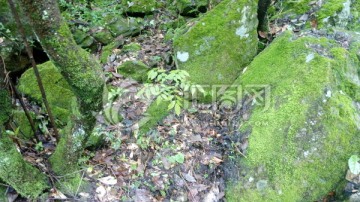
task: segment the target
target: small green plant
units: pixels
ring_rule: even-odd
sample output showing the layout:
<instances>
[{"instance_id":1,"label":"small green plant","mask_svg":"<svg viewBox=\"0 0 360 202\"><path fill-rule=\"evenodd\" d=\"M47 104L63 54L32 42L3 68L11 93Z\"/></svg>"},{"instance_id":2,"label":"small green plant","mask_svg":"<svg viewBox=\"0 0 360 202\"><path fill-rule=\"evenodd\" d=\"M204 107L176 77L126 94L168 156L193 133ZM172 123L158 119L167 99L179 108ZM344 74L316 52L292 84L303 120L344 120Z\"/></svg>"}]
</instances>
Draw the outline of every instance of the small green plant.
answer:
<instances>
[{"instance_id":1,"label":"small green plant","mask_svg":"<svg viewBox=\"0 0 360 202\"><path fill-rule=\"evenodd\" d=\"M121 143L122 143L121 138L112 131L106 130L105 128L101 127L96 127L93 131L93 135L98 136L103 136L105 139L105 141L109 142L114 150L116 150L120 149Z\"/></svg>"},{"instance_id":2,"label":"small green plant","mask_svg":"<svg viewBox=\"0 0 360 202\"><path fill-rule=\"evenodd\" d=\"M172 163L177 163L181 164L184 163L185 159L185 158L184 154L183 154L179 152L180 153L178 153L175 155L168 157L169 162Z\"/></svg>"},{"instance_id":3,"label":"small green plant","mask_svg":"<svg viewBox=\"0 0 360 202\"><path fill-rule=\"evenodd\" d=\"M162 101L169 102L168 110L174 110L177 115L179 115L186 101L184 98L185 93L191 94L192 97L196 95L197 91L205 95L206 94L204 90L201 85L193 84L188 80L190 76L186 71L182 70L178 70L166 71L158 68L154 68L148 72L148 80L153 83L145 83L143 88L138 92L138 96L143 96L148 99L151 99L155 97L159 97L161 99L157 99L158 104Z\"/></svg>"},{"instance_id":4,"label":"small green plant","mask_svg":"<svg viewBox=\"0 0 360 202\"><path fill-rule=\"evenodd\" d=\"M44 149L43 143L42 142L38 142L35 146L35 150L39 151L43 151Z\"/></svg>"}]
</instances>

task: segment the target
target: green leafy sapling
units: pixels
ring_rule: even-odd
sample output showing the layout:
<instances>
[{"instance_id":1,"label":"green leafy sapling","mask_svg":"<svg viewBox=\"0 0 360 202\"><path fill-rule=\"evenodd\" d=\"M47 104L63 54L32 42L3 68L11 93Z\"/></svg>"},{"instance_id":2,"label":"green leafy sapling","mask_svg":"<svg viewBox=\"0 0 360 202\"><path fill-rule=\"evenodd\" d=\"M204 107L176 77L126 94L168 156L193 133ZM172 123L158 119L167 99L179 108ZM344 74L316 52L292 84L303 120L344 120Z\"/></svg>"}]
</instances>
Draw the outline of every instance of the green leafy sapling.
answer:
<instances>
[{"instance_id":1,"label":"green leafy sapling","mask_svg":"<svg viewBox=\"0 0 360 202\"><path fill-rule=\"evenodd\" d=\"M178 70L166 71L162 69L154 68L148 72L148 80L152 83L145 83L142 89L138 92L137 96L144 97L147 99L152 99L156 97L161 98L157 100L158 104L162 102L162 101L169 102L168 110L174 110L176 115L178 115L181 113L181 109L184 108L184 103L188 101L185 99L185 95L189 94L193 97L199 92L205 95L205 91L201 85L194 84L189 81L190 74L184 70Z\"/></svg>"}]
</instances>

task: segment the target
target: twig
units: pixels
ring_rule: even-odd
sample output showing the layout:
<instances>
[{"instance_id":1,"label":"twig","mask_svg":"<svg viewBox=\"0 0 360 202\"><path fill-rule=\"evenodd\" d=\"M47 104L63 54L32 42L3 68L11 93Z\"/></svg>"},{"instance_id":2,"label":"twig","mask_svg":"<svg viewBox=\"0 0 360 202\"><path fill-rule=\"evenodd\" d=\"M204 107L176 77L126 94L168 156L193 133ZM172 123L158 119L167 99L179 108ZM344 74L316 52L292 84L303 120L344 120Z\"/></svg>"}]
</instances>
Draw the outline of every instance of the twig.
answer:
<instances>
[{"instance_id":1,"label":"twig","mask_svg":"<svg viewBox=\"0 0 360 202\"><path fill-rule=\"evenodd\" d=\"M76 197L80 189L80 187L84 178L85 172L86 171L83 171L80 182L79 183L79 184L75 193L75 195Z\"/></svg>"},{"instance_id":2,"label":"twig","mask_svg":"<svg viewBox=\"0 0 360 202\"><path fill-rule=\"evenodd\" d=\"M234 146L236 152L237 152L245 158L248 158L245 156L246 155L242 153L237 146Z\"/></svg>"},{"instance_id":3,"label":"twig","mask_svg":"<svg viewBox=\"0 0 360 202\"><path fill-rule=\"evenodd\" d=\"M52 124L54 131L54 135L57 142L59 142L59 136L56 124L55 125L55 120L48 102L46 96L46 95L41 78L31 49L30 48L28 41L27 41L25 32L15 7L14 4L13 0L8 0L9 6L10 4L11 11L13 15L21 35L22 39L24 42L26 50L31 62L37 81L42 97L45 106L49 116L51 124Z\"/></svg>"}]
</instances>

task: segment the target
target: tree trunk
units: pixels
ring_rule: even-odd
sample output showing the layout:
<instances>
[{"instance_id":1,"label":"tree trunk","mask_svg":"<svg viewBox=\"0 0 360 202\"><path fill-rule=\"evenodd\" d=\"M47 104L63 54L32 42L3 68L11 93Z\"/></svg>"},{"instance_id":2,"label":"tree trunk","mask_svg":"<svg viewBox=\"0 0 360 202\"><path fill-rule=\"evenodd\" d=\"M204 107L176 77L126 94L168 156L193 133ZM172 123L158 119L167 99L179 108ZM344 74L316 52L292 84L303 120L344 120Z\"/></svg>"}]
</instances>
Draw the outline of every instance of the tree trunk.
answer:
<instances>
[{"instance_id":1,"label":"tree trunk","mask_svg":"<svg viewBox=\"0 0 360 202\"><path fill-rule=\"evenodd\" d=\"M85 142L93 129L95 122L94 114L101 110L104 87L104 81L100 65L89 53L77 46L66 23L61 17L59 8L56 0L20 0L21 5L29 19L35 33L43 48L51 60L59 69L63 76L72 88L77 98L79 106L80 113L73 112L73 117L64 131L55 152L50 159L50 162L53 170L56 174L66 176L70 173L74 173L77 168L77 160L84 148Z\"/></svg>"},{"instance_id":2,"label":"tree trunk","mask_svg":"<svg viewBox=\"0 0 360 202\"><path fill-rule=\"evenodd\" d=\"M267 31L268 29L268 27L267 22L268 24L266 13L267 15L267 11L271 3L271 0L259 0L258 7L258 20L259 22L258 27L258 31Z\"/></svg>"}]
</instances>

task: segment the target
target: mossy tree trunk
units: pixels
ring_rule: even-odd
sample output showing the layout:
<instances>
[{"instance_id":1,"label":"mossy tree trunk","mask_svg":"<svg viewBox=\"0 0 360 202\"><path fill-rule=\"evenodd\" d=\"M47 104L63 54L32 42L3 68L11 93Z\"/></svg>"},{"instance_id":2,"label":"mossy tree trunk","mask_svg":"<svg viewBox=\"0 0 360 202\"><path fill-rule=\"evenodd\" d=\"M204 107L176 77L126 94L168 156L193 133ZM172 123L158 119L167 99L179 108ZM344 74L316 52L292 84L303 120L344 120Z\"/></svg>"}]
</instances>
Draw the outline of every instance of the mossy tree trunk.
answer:
<instances>
[{"instance_id":1,"label":"mossy tree trunk","mask_svg":"<svg viewBox=\"0 0 360 202\"><path fill-rule=\"evenodd\" d=\"M9 137L5 134L4 129L4 125L8 120L10 116L11 112L11 100L5 84L5 75L3 65L0 69L0 136L0 179L4 181L10 185L18 191L22 195L30 198L34 198L40 195L45 190L49 188L47 177L34 167L23 159L21 155L17 150L15 146Z\"/></svg>"},{"instance_id":2,"label":"mossy tree trunk","mask_svg":"<svg viewBox=\"0 0 360 202\"><path fill-rule=\"evenodd\" d=\"M50 159L51 166L54 172L59 175L67 175L74 172L77 167L77 160L84 148L85 142L93 129L95 122L94 114L101 110L104 90L104 81L100 65L89 53L77 46L65 21L62 19L58 5L56 0L21 0L20 4L25 13L28 17L35 33L45 51L54 64L58 67L62 75L72 88L77 98L80 113L73 112L74 115L68 126L64 131L55 152Z\"/></svg>"}]
</instances>

